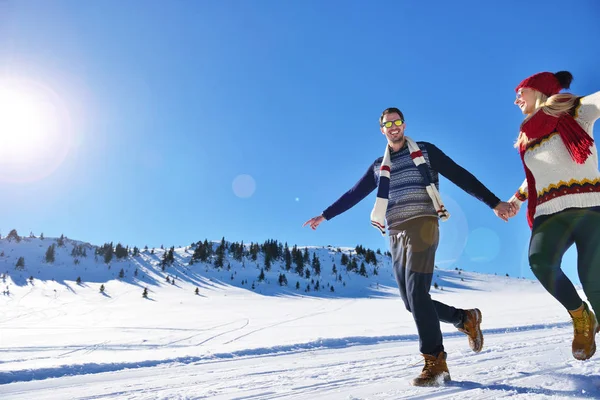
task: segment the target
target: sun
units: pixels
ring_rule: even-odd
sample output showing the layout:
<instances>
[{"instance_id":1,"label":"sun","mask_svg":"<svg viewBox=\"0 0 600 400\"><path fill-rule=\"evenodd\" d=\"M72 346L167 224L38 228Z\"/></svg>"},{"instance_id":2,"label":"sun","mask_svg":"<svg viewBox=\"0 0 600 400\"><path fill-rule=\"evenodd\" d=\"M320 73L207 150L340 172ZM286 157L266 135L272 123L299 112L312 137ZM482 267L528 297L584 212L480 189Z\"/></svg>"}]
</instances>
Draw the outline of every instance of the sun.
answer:
<instances>
[{"instance_id":1,"label":"sun","mask_svg":"<svg viewBox=\"0 0 600 400\"><path fill-rule=\"evenodd\" d=\"M63 101L54 90L41 84L25 80L7 79L0 79L0 180L4 181L19 182L38 180L54 172L65 158L69 150L71 143L69 116Z\"/></svg>"}]
</instances>

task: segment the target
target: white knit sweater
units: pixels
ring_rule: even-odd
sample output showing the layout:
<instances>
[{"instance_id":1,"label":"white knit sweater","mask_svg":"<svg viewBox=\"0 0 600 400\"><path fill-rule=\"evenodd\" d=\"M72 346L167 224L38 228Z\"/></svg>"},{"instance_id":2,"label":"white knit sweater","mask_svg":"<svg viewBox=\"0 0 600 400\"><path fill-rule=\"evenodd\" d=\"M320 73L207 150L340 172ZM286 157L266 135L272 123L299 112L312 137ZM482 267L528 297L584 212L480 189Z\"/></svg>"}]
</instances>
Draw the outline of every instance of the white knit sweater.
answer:
<instances>
[{"instance_id":1,"label":"white knit sweater","mask_svg":"<svg viewBox=\"0 0 600 400\"><path fill-rule=\"evenodd\" d=\"M584 164L578 164L572 159L559 134L554 132L526 150L524 157L525 164L532 174L535 180L537 196L537 203L534 218L543 215L553 214L568 208L579 208L600 206L600 172L598 168L598 152L595 144L591 149L591 154ZM593 138L593 127L595 122L600 116L600 91L582 98L574 116L578 124ZM526 179L517 192L513 195L509 201L514 201L520 206L528 197L527 183Z\"/></svg>"}]
</instances>

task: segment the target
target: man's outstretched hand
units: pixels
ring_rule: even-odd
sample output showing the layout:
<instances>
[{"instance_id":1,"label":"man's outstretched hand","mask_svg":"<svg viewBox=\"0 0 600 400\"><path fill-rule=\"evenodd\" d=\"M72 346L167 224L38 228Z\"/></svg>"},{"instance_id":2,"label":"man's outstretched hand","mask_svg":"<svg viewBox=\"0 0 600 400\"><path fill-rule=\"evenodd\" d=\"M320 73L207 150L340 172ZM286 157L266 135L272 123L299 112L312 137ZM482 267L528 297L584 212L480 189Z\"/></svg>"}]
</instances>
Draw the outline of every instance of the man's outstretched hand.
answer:
<instances>
[{"instance_id":1,"label":"man's outstretched hand","mask_svg":"<svg viewBox=\"0 0 600 400\"><path fill-rule=\"evenodd\" d=\"M316 229L325 219L322 214L318 216L316 216L310 219L303 224L303 227L307 225L310 225L311 229L316 230Z\"/></svg>"}]
</instances>

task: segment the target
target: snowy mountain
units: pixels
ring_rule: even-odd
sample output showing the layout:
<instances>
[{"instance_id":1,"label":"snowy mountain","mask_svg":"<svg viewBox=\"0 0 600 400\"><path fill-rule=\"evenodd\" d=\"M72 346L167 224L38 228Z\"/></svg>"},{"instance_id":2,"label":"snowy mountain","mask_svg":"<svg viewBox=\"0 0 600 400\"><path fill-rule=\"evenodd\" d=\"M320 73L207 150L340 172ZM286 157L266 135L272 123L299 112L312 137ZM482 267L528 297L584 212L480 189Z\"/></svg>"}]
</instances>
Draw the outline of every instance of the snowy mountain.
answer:
<instances>
[{"instance_id":1,"label":"snowy mountain","mask_svg":"<svg viewBox=\"0 0 600 400\"><path fill-rule=\"evenodd\" d=\"M187 246L150 249L127 248L117 244L94 245L66 238L12 237L0 239L0 381L0 399L53 399L98 398L165 399L233 398L354 399L427 398L600 398L600 368L597 355L584 363L574 360L569 352L572 329L568 316L536 281L464 271L436 269L431 297L461 308L479 307L483 312L484 350L476 355L469 350L466 337L451 326L442 325L452 382L441 388L413 388L408 383L422 368L414 322L399 298L388 255L361 248L291 247L275 242L242 244L204 241Z\"/></svg>"},{"instance_id":2,"label":"snowy mountain","mask_svg":"<svg viewBox=\"0 0 600 400\"><path fill-rule=\"evenodd\" d=\"M289 246L273 241L260 244L229 243L223 240L212 242L206 240L183 247L140 249L109 243L100 246L65 238L14 237L0 238L0 269L6 284L3 290L13 291L28 286L35 286L37 282L56 282L75 291L80 290L99 289L103 284L107 295L112 284L126 284L156 293L169 284L187 293L218 287L234 287L251 290L262 295L296 295L333 298L396 296L396 287L389 255L358 246L354 248L343 248L304 246ZM439 270L435 282L441 289L465 287L464 278ZM238 258L232 247L243 246ZM197 258L199 245L208 249ZM47 254L51 247L53 261L47 260ZM221 245L224 249L222 260L218 262ZM287 266L285 255L289 251ZM172 260L167 260L170 251ZM23 266L18 265L22 257Z\"/></svg>"}]
</instances>

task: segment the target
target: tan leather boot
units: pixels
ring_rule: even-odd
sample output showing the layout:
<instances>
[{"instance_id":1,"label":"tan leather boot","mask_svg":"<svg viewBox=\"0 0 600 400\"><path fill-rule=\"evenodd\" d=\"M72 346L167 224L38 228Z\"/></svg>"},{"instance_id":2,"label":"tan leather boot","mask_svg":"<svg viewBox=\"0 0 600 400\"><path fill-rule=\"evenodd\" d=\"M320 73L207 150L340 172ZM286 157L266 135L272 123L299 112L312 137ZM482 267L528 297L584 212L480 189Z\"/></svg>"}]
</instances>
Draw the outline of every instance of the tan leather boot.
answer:
<instances>
[{"instance_id":1,"label":"tan leather boot","mask_svg":"<svg viewBox=\"0 0 600 400\"><path fill-rule=\"evenodd\" d=\"M464 327L458 330L466 334L468 337L470 347L475 353L480 352L483 346L484 339L480 326L482 319L482 315L480 309L474 308L476 309L465 310L465 314Z\"/></svg>"},{"instance_id":2,"label":"tan leather boot","mask_svg":"<svg viewBox=\"0 0 600 400\"><path fill-rule=\"evenodd\" d=\"M437 357L431 355L423 354L425 365L420 375L412 380L412 386L438 386L443 385L443 383L451 380L446 361L447 354L441 351Z\"/></svg>"},{"instance_id":3,"label":"tan leather boot","mask_svg":"<svg viewBox=\"0 0 600 400\"><path fill-rule=\"evenodd\" d=\"M572 353L575 359L582 360L586 360L592 357L596 351L595 336L598 331L599 327L594 314L588 307L585 302L577 310L569 311L571 316L574 328L574 336L572 344Z\"/></svg>"}]
</instances>

